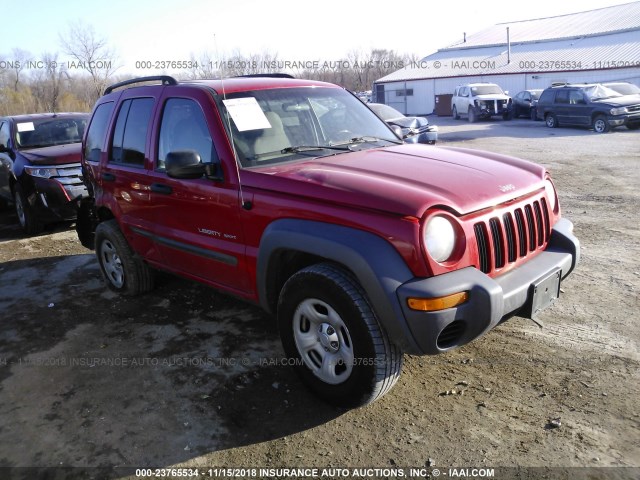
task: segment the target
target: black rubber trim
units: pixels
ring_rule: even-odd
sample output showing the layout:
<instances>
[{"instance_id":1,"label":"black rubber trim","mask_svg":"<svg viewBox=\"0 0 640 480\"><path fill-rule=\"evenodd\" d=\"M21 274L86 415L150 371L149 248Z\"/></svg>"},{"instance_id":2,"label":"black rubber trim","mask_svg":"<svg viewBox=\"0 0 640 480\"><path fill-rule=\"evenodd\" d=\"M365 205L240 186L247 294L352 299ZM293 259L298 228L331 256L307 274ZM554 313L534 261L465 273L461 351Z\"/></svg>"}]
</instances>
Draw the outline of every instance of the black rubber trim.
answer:
<instances>
[{"instance_id":1,"label":"black rubber trim","mask_svg":"<svg viewBox=\"0 0 640 480\"><path fill-rule=\"evenodd\" d=\"M145 237L149 238L157 243L179 250L183 251L229 265L233 266L237 266L239 260L235 257L188 244L159 236L147 231L135 227L131 227L131 230L136 233Z\"/></svg>"}]
</instances>

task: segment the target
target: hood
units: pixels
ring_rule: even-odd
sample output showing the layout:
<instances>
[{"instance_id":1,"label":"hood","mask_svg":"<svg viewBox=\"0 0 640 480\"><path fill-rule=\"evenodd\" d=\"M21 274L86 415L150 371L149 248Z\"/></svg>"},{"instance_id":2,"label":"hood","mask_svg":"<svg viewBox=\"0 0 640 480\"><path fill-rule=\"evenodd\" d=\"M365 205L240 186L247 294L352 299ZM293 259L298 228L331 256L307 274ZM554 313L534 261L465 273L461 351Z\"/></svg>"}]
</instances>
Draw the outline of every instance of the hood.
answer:
<instances>
[{"instance_id":1,"label":"hood","mask_svg":"<svg viewBox=\"0 0 640 480\"><path fill-rule=\"evenodd\" d=\"M423 117L400 117L398 118L390 119L386 121L388 124L395 125L399 126L403 128L408 128L419 129L428 125L429 123L427 119Z\"/></svg>"},{"instance_id":2,"label":"hood","mask_svg":"<svg viewBox=\"0 0 640 480\"><path fill-rule=\"evenodd\" d=\"M625 95L618 97L608 98L597 100L593 100L592 103L602 105L609 105L613 107L620 107L636 105L640 105L640 96L638 93L633 95Z\"/></svg>"},{"instance_id":3,"label":"hood","mask_svg":"<svg viewBox=\"0 0 640 480\"><path fill-rule=\"evenodd\" d=\"M421 217L428 208L439 205L452 209L459 214L465 214L505 202L542 188L546 172L543 167L526 161L487 152L456 148L407 144L390 147L372 149L257 169L242 170L242 183L248 187L298 196L305 196L325 203L344 204L409 216Z\"/></svg>"},{"instance_id":4,"label":"hood","mask_svg":"<svg viewBox=\"0 0 640 480\"><path fill-rule=\"evenodd\" d=\"M475 95L473 98L480 100L486 101L499 100L509 100L511 97L507 95L501 94L484 94L480 95Z\"/></svg>"},{"instance_id":5,"label":"hood","mask_svg":"<svg viewBox=\"0 0 640 480\"><path fill-rule=\"evenodd\" d=\"M31 149L20 150L20 154L33 165L56 165L74 163L80 163L81 143L71 143L73 144L60 145Z\"/></svg>"}]
</instances>

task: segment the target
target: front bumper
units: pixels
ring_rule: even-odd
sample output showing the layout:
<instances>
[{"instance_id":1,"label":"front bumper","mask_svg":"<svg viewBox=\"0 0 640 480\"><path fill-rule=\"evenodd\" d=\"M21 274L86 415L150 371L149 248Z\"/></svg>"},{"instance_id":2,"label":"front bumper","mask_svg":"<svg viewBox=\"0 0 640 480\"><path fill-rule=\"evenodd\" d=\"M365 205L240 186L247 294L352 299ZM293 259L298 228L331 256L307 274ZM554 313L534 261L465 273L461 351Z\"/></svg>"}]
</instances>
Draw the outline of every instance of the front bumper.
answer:
<instances>
[{"instance_id":1,"label":"front bumper","mask_svg":"<svg viewBox=\"0 0 640 480\"><path fill-rule=\"evenodd\" d=\"M476 105L472 107L474 112L477 116L485 118L498 115L508 115L510 111L509 106L496 102L488 102L481 105Z\"/></svg>"},{"instance_id":2,"label":"front bumper","mask_svg":"<svg viewBox=\"0 0 640 480\"><path fill-rule=\"evenodd\" d=\"M616 116L609 117L608 121L609 125L613 127L625 125L640 125L640 112L634 113Z\"/></svg>"},{"instance_id":3,"label":"front bumper","mask_svg":"<svg viewBox=\"0 0 640 480\"><path fill-rule=\"evenodd\" d=\"M87 196L87 191L85 185L63 184L54 179L36 178L32 178L32 184L28 187L22 189L25 191L26 200L32 212L38 220L43 223L51 223L60 221L75 220L77 213L77 198Z\"/></svg>"},{"instance_id":4,"label":"front bumper","mask_svg":"<svg viewBox=\"0 0 640 480\"><path fill-rule=\"evenodd\" d=\"M463 345L483 335L496 326L504 319L519 311L531 317L534 284L558 271L563 280L569 275L579 261L579 242L572 232L573 226L569 220L562 219L554 226L547 249L525 263L503 275L492 278L472 267L425 279L416 279L403 284L396 291L406 320L416 343L424 354L437 354ZM446 296L460 292L470 292L468 301L456 307L432 312L423 312L410 309L407 302L409 298L433 298Z\"/></svg>"}]
</instances>

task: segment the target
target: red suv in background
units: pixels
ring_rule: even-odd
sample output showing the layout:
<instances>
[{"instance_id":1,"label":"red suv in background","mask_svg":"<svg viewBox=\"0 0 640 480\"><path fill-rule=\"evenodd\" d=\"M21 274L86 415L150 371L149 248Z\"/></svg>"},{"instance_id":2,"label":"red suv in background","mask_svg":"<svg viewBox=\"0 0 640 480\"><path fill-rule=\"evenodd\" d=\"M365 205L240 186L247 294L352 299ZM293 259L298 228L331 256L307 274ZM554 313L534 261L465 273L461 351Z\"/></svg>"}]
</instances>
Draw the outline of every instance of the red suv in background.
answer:
<instances>
[{"instance_id":1,"label":"red suv in background","mask_svg":"<svg viewBox=\"0 0 640 480\"><path fill-rule=\"evenodd\" d=\"M26 233L33 234L40 232L47 223L76 219L77 199L86 194L86 189L81 179L80 158L81 142L89 116L85 113L49 113L43 114L22 115L0 118L0 198L14 203L19 222Z\"/></svg>"},{"instance_id":2,"label":"red suv in background","mask_svg":"<svg viewBox=\"0 0 640 480\"><path fill-rule=\"evenodd\" d=\"M333 84L279 77L231 78L180 83L170 77L138 78L112 86L96 104L83 145L82 168L90 196L82 200L76 229L83 244L95 252L108 287L124 294L139 294L153 288L153 269L162 269L212 286L258 304L276 317L284 350L305 383L326 400L343 405L363 405L380 397L396 383L401 371L403 352L420 355L446 352L478 338L515 313L534 317L559 296L561 280L573 270L579 258L579 243L573 235L571 222L562 218L555 188L545 168L516 158L465 149L404 144L387 125L351 93ZM159 79L161 85L132 85Z\"/></svg>"}]
</instances>

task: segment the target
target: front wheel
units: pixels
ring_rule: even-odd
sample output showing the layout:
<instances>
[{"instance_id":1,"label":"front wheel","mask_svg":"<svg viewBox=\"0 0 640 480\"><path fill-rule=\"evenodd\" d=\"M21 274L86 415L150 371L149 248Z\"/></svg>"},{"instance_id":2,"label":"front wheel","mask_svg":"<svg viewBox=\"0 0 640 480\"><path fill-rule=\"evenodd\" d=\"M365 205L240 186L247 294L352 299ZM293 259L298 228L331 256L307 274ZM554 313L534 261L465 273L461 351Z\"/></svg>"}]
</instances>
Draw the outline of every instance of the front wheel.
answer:
<instances>
[{"instance_id":1,"label":"front wheel","mask_svg":"<svg viewBox=\"0 0 640 480\"><path fill-rule=\"evenodd\" d=\"M474 111L471 107L469 107L468 112L468 121L471 123L475 123L477 119L477 117Z\"/></svg>"},{"instance_id":2,"label":"front wheel","mask_svg":"<svg viewBox=\"0 0 640 480\"><path fill-rule=\"evenodd\" d=\"M44 229L44 225L37 219L25 196L20 184L16 184L14 192L14 202L17 218L24 232L29 235L34 235L39 233Z\"/></svg>"},{"instance_id":3,"label":"front wheel","mask_svg":"<svg viewBox=\"0 0 640 480\"><path fill-rule=\"evenodd\" d=\"M285 284L280 295L278 307L278 325L285 353L305 384L320 397L333 404L350 407L357 407L371 403L389 391L399 378L402 365L402 351L392 343L378 321L358 283L347 272L330 264L318 264L306 268L293 275Z\"/></svg>"},{"instance_id":4,"label":"front wheel","mask_svg":"<svg viewBox=\"0 0 640 480\"><path fill-rule=\"evenodd\" d=\"M460 119L460 117L457 111L457 109L455 105L454 104L452 111L452 115L455 120Z\"/></svg>"},{"instance_id":5,"label":"front wheel","mask_svg":"<svg viewBox=\"0 0 640 480\"><path fill-rule=\"evenodd\" d=\"M125 238L118 226L116 220L109 220L99 224L96 229L95 238L96 255L104 278L109 288L114 291L128 295L135 295L150 291L153 287L153 279L152 272L146 263L132 251Z\"/></svg>"},{"instance_id":6,"label":"front wheel","mask_svg":"<svg viewBox=\"0 0 640 480\"><path fill-rule=\"evenodd\" d=\"M593 125L592 123L593 130L597 133L605 133L610 131L610 126L605 116L603 115L597 115L593 120Z\"/></svg>"}]
</instances>

